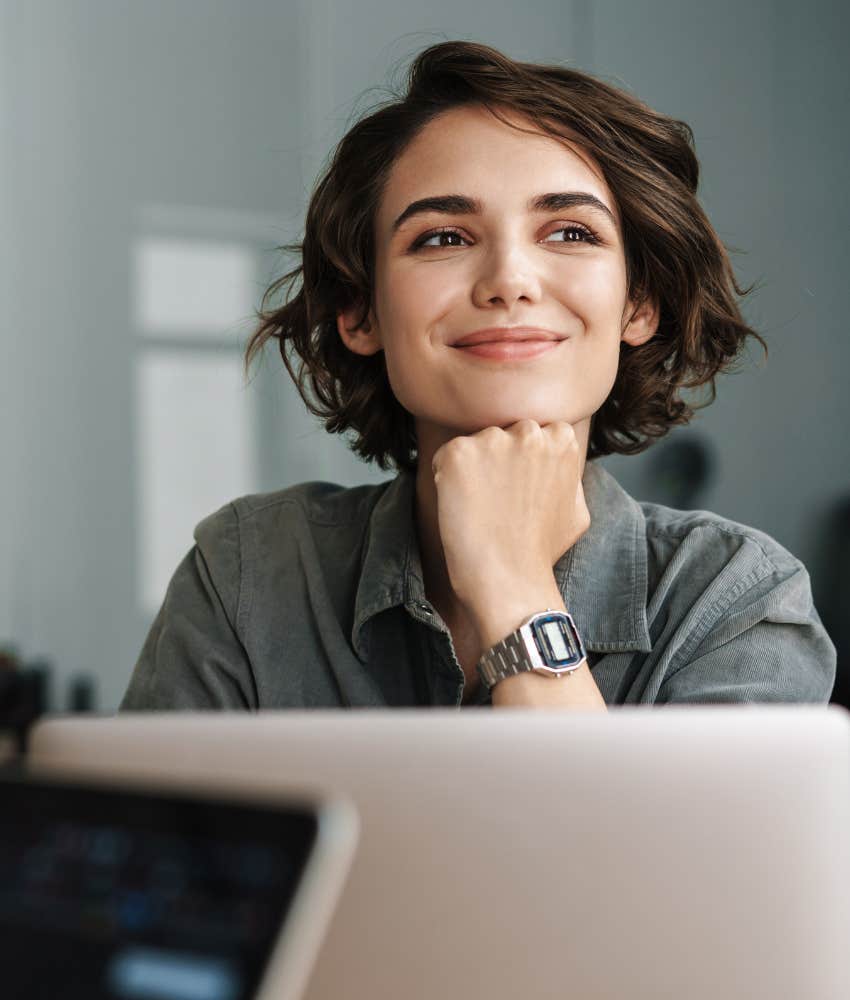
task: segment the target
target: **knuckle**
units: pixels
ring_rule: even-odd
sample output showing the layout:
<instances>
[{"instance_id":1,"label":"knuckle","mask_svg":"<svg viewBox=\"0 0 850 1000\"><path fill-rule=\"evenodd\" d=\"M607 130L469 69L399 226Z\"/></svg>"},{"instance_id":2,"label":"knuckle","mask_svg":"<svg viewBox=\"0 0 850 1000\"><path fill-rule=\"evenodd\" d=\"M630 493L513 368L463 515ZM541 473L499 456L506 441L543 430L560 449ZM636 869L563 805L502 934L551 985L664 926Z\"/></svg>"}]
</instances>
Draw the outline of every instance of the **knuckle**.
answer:
<instances>
[{"instance_id":1,"label":"knuckle","mask_svg":"<svg viewBox=\"0 0 850 1000\"><path fill-rule=\"evenodd\" d=\"M455 437L440 447L443 454L443 461L453 461L463 454L466 446L466 439L463 437Z\"/></svg>"},{"instance_id":2,"label":"knuckle","mask_svg":"<svg viewBox=\"0 0 850 1000\"><path fill-rule=\"evenodd\" d=\"M581 448L577 439L574 435L563 437L559 442L559 447L564 451L568 453L572 456L578 453Z\"/></svg>"},{"instance_id":3,"label":"knuckle","mask_svg":"<svg viewBox=\"0 0 850 1000\"><path fill-rule=\"evenodd\" d=\"M501 437L504 433L500 427L493 425L485 428L478 432L479 437L485 440L495 439Z\"/></svg>"},{"instance_id":4,"label":"knuckle","mask_svg":"<svg viewBox=\"0 0 850 1000\"><path fill-rule=\"evenodd\" d=\"M560 442L567 443L577 441L574 429L572 425L565 421L559 421L550 425L553 437Z\"/></svg>"},{"instance_id":5,"label":"knuckle","mask_svg":"<svg viewBox=\"0 0 850 1000\"><path fill-rule=\"evenodd\" d=\"M534 436L540 432L541 428L537 421L530 418L523 418L515 423L516 430L519 435L525 437L530 437Z\"/></svg>"}]
</instances>

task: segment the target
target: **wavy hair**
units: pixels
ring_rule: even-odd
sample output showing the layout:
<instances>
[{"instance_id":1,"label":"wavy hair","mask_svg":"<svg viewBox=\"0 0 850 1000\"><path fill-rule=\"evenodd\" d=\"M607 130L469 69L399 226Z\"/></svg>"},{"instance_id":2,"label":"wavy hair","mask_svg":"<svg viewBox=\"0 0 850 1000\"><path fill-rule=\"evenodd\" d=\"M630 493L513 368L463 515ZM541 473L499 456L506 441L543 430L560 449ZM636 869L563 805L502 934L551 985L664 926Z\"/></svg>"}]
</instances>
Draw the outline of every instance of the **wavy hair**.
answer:
<instances>
[{"instance_id":1,"label":"wavy hair","mask_svg":"<svg viewBox=\"0 0 850 1000\"><path fill-rule=\"evenodd\" d=\"M255 314L259 322L245 349L245 373L267 340L277 338L282 359L307 407L331 433L353 432L349 446L363 459L374 461L382 468L416 468L417 446L413 416L394 398L382 352L366 357L350 352L338 334L336 312L354 306L360 314L355 327L367 319L372 303L375 250L374 220L391 169L413 138L436 116L459 106L480 105L513 128L504 111L519 113L536 131L580 146L596 160L615 199L621 216L629 298L638 304L648 298L659 306L659 324L654 336L638 347L622 343L616 380L606 401L592 417L587 460L613 453L637 454L715 399L715 376L731 369L748 336L754 336L768 353L764 340L745 324L735 299L753 290L739 288L726 250L696 198L699 170L691 128L684 122L662 115L625 91L588 74L561 66L517 62L487 45L450 40L424 49L410 65L404 93L360 120L341 139L317 181L309 203L303 240L276 249L297 254L300 264L269 285ZM689 405L679 391L708 385L711 394L703 404ZM285 303L274 309L268 303L285 287Z\"/></svg>"}]
</instances>

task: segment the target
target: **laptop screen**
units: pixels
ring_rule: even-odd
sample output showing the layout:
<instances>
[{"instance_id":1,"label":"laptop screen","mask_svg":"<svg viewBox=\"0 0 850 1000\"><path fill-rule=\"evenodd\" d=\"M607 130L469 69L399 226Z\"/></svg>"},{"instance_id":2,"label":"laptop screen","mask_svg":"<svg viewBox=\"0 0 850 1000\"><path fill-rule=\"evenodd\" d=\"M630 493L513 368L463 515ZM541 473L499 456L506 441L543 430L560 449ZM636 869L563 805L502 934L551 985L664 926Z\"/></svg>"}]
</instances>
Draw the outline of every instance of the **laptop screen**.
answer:
<instances>
[{"instance_id":1,"label":"laptop screen","mask_svg":"<svg viewBox=\"0 0 850 1000\"><path fill-rule=\"evenodd\" d=\"M221 802L170 793L153 793L20 778L14 774L0 778L0 954L3 998L85 1000L245 1000L254 995L317 835L317 817L306 810Z\"/></svg>"}]
</instances>

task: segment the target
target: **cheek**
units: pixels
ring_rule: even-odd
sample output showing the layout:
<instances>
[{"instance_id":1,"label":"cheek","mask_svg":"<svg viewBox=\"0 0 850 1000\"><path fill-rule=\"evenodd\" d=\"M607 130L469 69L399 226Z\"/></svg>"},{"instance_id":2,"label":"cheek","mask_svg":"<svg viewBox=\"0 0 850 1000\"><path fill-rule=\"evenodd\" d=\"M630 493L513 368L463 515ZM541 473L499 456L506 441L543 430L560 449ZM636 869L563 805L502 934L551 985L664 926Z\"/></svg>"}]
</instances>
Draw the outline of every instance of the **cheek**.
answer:
<instances>
[{"instance_id":1,"label":"cheek","mask_svg":"<svg viewBox=\"0 0 850 1000\"><path fill-rule=\"evenodd\" d=\"M385 346L384 352L387 375L393 394L406 409L411 409L411 392L416 387L409 352L397 342Z\"/></svg>"},{"instance_id":2,"label":"cheek","mask_svg":"<svg viewBox=\"0 0 850 1000\"><path fill-rule=\"evenodd\" d=\"M417 332L419 337L432 331L438 320L451 310L458 296L458 281L454 280L451 270L437 266L419 267L415 273L402 270L393 278L391 301L386 304L399 329Z\"/></svg>"},{"instance_id":3,"label":"cheek","mask_svg":"<svg viewBox=\"0 0 850 1000\"><path fill-rule=\"evenodd\" d=\"M625 297L625 270L609 259L601 258L581 261L583 266L570 269L562 278L560 297L571 310L583 320L589 332L600 332L599 327L608 327L613 316L619 319Z\"/></svg>"},{"instance_id":4,"label":"cheek","mask_svg":"<svg viewBox=\"0 0 850 1000\"><path fill-rule=\"evenodd\" d=\"M448 281L440 280L437 267L425 274L419 273L414 280L412 275L402 271L395 273L383 287L392 287L392 295L381 297L378 306L383 332L383 342L387 372L394 392L404 405L403 396L410 394L423 379L424 365L434 365L434 350L439 350L439 344L432 341L446 336L446 325L441 321L451 310L455 297Z\"/></svg>"},{"instance_id":5,"label":"cheek","mask_svg":"<svg viewBox=\"0 0 850 1000\"><path fill-rule=\"evenodd\" d=\"M403 407L410 411L416 408L415 401L418 387L423 381L422 377L423 365L421 341L415 336L415 329L409 325L409 318L397 310L387 309L380 315L383 329L383 351L388 380L393 393Z\"/></svg>"}]
</instances>

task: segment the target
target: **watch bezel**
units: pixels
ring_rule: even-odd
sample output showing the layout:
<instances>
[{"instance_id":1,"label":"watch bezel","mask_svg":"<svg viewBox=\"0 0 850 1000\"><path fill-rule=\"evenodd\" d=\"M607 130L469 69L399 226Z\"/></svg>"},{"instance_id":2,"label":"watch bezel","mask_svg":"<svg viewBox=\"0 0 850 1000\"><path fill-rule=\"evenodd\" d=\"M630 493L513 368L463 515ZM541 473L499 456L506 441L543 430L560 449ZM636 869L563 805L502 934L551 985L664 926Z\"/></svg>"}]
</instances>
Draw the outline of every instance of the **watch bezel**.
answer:
<instances>
[{"instance_id":1,"label":"watch bezel","mask_svg":"<svg viewBox=\"0 0 850 1000\"><path fill-rule=\"evenodd\" d=\"M530 652L536 661L534 670L553 675L562 675L576 670L586 658L586 652L583 643L570 613L553 610L548 610L534 615L520 627ZM568 660L560 661L554 656L554 652L544 630L545 624L555 621L563 626L565 633L565 644L574 651Z\"/></svg>"}]
</instances>

